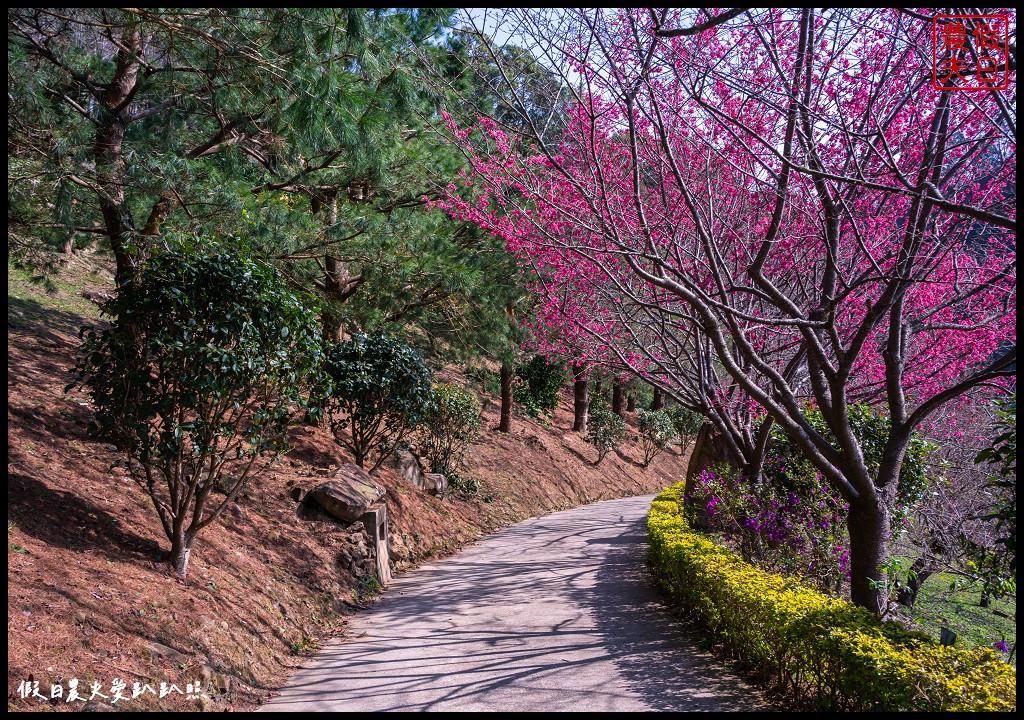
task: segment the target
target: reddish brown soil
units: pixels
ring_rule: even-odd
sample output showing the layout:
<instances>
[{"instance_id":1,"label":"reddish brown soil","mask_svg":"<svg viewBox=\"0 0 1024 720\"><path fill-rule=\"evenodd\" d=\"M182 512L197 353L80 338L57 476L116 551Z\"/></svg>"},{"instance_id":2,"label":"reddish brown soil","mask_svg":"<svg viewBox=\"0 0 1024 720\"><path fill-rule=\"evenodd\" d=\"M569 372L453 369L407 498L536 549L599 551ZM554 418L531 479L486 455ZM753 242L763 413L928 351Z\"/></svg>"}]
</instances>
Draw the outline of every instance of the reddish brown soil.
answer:
<instances>
[{"instance_id":1,"label":"reddish brown soil","mask_svg":"<svg viewBox=\"0 0 1024 720\"><path fill-rule=\"evenodd\" d=\"M116 679L127 683L119 707L130 710L251 709L284 683L291 669L326 636L344 632L346 616L364 604L369 590L340 563L348 538L336 523L299 519L291 492L295 485L307 490L348 457L321 428L298 426L291 431L295 447L275 468L254 478L245 496L197 540L187 582L176 580L161 555L169 548L146 494L117 467L114 447L90 439L85 430L91 414L84 393L62 391L71 380L77 324L95 321L94 314L35 306L26 314L9 299L8 710L80 709L84 703L49 699L54 684L67 691L73 677L87 698L93 681L106 696ZM469 450L464 475L479 482L478 493L433 497L404 482L393 470L381 468L378 479L388 488L392 556L398 572L424 560L453 552L468 542L525 518L602 499L654 492L684 477L686 459L670 451L643 468L637 462L642 454L632 441L594 467L595 452L572 430L571 403L567 393L547 427L517 414L510 434L497 434L497 400L485 397L485 431ZM150 693L131 699L133 682L159 689L162 680L183 690L192 679L202 679L205 697L193 701L173 693L162 699ZM22 682L38 681L40 697L21 697ZM445 379L467 382L453 371ZM627 418L635 434L635 417Z\"/></svg>"}]
</instances>

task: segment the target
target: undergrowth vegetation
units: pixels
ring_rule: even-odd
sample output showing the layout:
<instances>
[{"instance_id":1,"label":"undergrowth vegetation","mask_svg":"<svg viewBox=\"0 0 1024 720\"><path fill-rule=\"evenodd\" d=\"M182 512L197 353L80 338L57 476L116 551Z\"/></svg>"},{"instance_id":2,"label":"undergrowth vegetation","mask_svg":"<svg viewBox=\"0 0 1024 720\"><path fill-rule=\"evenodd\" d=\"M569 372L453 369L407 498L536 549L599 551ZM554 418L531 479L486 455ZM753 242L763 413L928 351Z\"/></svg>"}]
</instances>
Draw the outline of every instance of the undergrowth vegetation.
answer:
<instances>
[{"instance_id":1,"label":"undergrowth vegetation","mask_svg":"<svg viewBox=\"0 0 1024 720\"><path fill-rule=\"evenodd\" d=\"M908 631L897 623L883 620L846 600L830 597L808 586L801 579L760 571L734 553L692 530L684 515L684 486L680 483L663 491L653 502L647 525L651 562L656 579L682 615L695 622L729 655L764 672L767 679L800 707L808 705L827 710L876 711L1013 711L1016 704L1016 672L993 649L965 649L940 645L925 634Z\"/></svg>"}]
</instances>

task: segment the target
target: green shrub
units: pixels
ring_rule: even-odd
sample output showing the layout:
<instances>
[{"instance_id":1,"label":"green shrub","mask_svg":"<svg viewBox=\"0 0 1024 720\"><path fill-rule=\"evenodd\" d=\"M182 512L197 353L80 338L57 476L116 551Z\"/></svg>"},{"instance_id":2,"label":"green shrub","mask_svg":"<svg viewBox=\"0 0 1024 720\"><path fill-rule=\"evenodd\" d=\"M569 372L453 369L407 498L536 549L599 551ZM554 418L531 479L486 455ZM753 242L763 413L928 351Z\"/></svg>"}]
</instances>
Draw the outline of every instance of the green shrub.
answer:
<instances>
[{"instance_id":1,"label":"green shrub","mask_svg":"<svg viewBox=\"0 0 1024 720\"><path fill-rule=\"evenodd\" d=\"M501 392L500 376L499 372L490 370L486 367L482 366L467 366L465 372L467 376L479 384L480 392L485 395L495 397L500 396Z\"/></svg>"},{"instance_id":2,"label":"green shrub","mask_svg":"<svg viewBox=\"0 0 1024 720\"><path fill-rule=\"evenodd\" d=\"M590 407L588 423L588 432L584 439L598 450L598 456L595 465L600 463L607 454L619 446L624 440L626 436L626 426L624 421L621 417L600 405Z\"/></svg>"},{"instance_id":3,"label":"green shrub","mask_svg":"<svg viewBox=\"0 0 1024 720\"><path fill-rule=\"evenodd\" d=\"M924 634L909 632L896 623L883 621L864 609L813 590L798 579L759 571L735 554L691 530L683 514L684 483L667 488L652 503L648 521L649 560L658 584L671 595L673 602L729 654L768 673L778 689L786 691L798 707L812 700L822 709L862 711L1015 711L1015 670L990 649L967 650L939 645Z\"/></svg>"},{"instance_id":4,"label":"green shrub","mask_svg":"<svg viewBox=\"0 0 1024 720\"><path fill-rule=\"evenodd\" d=\"M272 267L247 257L243 248L224 248L210 240L173 241L168 249L157 250L103 310L115 319L110 329L85 332L76 382L89 389L96 412L90 431L113 440L127 456L130 475L148 492L172 546L171 561L180 577L186 577L190 549L199 531L216 520L260 465L259 457L272 457L286 448L285 430L293 408L301 402L300 389L306 373L320 358L313 318L316 313L288 291ZM215 489L226 493L219 502L212 501Z\"/></svg>"},{"instance_id":5,"label":"green shrub","mask_svg":"<svg viewBox=\"0 0 1024 720\"><path fill-rule=\"evenodd\" d=\"M821 479L816 469L804 459L801 449L776 425L773 429L767 458L764 467L764 475L777 485L805 497L817 491L821 484ZM908 522L913 507L919 503L928 487L927 460L935 446L915 434L908 445L898 481L896 502L891 523L894 535L900 532ZM848 406L849 423L859 444L870 472L875 475L880 464L890 429L890 418L872 409L867 404L859 403ZM803 414L813 428L834 445L838 446L820 411L809 406Z\"/></svg>"},{"instance_id":6,"label":"green shrub","mask_svg":"<svg viewBox=\"0 0 1024 720\"><path fill-rule=\"evenodd\" d=\"M363 468L370 453L376 453L377 459L371 468L371 472L422 423L431 410L431 383L433 374L418 351L392 336L378 333L372 335L358 334L347 341L336 343L326 348L324 366L325 383L320 404L329 422L336 441L352 453L357 465Z\"/></svg>"},{"instance_id":7,"label":"green shrub","mask_svg":"<svg viewBox=\"0 0 1024 720\"><path fill-rule=\"evenodd\" d=\"M1016 465L1015 460L1016 438L1015 392L1010 398L996 403L997 420L993 428L998 434L989 446L980 452L975 459L975 463L984 463L994 466L995 474L984 484L992 503L990 511L979 519L992 522L994 541L990 546L984 546L966 537L961 540L970 558L969 572L983 585L985 594L996 597L1016 593Z\"/></svg>"},{"instance_id":8,"label":"green shrub","mask_svg":"<svg viewBox=\"0 0 1024 720\"><path fill-rule=\"evenodd\" d=\"M849 556L846 526L848 507L786 434L774 428L760 481L754 482L725 467L708 468L691 482L688 498L691 508L690 522L723 532L746 560L766 570L797 574L825 592L837 593L849 576ZM898 486L892 530L894 537L903 530L912 508L919 503L928 484L925 465L933 446L914 436L909 446ZM872 470L877 468L889 429L889 418L860 403L849 407L851 425ZM804 415L817 431L827 437L831 435L820 412L809 406Z\"/></svg>"},{"instance_id":9,"label":"green shrub","mask_svg":"<svg viewBox=\"0 0 1024 720\"><path fill-rule=\"evenodd\" d=\"M692 525L707 527L724 534L731 547L737 548L745 560L764 570L798 575L822 590L835 595L849 575L849 560L845 524L848 507L818 475L813 490L798 494L765 478L755 483L739 475L738 471L724 464L705 468L698 476L689 479L687 487L687 519Z\"/></svg>"},{"instance_id":10,"label":"green shrub","mask_svg":"<svg viewBox=\"0 0 1024 720\"><path fill-rule=\"evenodd\" d=\"M449 487L466 495L473 496L477 495L480 489L480 480L456 472L448 477ZM490 501L485 498L485 503Z\"/></svg>"},{"instance_id":11,"label":"green shrub","mask_svg":"<svg viewBox=\"0 0 1024 720\"><path fill-rule=\"evenodd\" d=\"M685 453L698 434L706 419L699 413L677 404L673 404L665 410L671 419L680 447L680 453Z\"/></svg>"},{"instance_id":12,"label":"green shrub","mask_svg":"<svg viewBox=\"0 0 1024 720\"><path fill-rule=\"evenodd\" d=\"M537 418L549 414L557 407L560 391L570 377L564 366L538 354L527 363L516 369L517 386L513 397L525 407L527 414Z\"/></svg>"},{"instance_id":13,"label":"green shrub","mask_svg":"<svg viewBox=\"0 0 1024 720\"><path fill-rule=\"evenodd\" d=\"M643 466L647 467L653 459L661 452L667 449L677 433L671 417L665 411L657 411L637 410L637 416L641 447L644 453Z\"/></svg>"},{"instance_id":14,"label":"green shrub","mask_svg":"<svg viewBox=\"0 0 1024 720\"><path fill-rule=\"evenodd\" d=\"M422 455L428 459L432 471L450 476L454 473L468 446L476 437L481 425L480 410L476 395L452 384L437 384L432 389L432 403L424 418L424 423L419 434L418 443Z\"/></svg>"}]
</instances>

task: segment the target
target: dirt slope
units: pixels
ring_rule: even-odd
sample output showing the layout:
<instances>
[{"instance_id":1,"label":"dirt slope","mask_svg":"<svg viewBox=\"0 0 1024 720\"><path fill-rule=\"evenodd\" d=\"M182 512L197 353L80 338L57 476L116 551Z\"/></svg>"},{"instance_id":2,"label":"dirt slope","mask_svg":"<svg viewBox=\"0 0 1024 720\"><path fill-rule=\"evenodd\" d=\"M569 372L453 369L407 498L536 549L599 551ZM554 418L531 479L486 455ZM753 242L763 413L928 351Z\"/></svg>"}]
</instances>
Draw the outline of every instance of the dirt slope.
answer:
<instances>
[{"instance_id":1,"label":"dirt slope","mask_svg":"<svg viewBox=\"0 0 1024 720\"><path fill-rule=\"evenodd\" d=\"M309 489L348 458L321 428L297 426L291 431L295 447L275 468L256 477L245 496L199 538L186 583L176 580L160 557L168 547L147 497L116 464L114 448L90 439L84 430L91 414L85 394L62 392L70 380L78 325L98 319L95 307L80 293L109 291L109 274L102 263L79 257L48 293L9 267L8 614L8 706L10 710L81 709L85 702L66 700L73 678L85 699L95 690L111 699L113 686L124 686L118 706L128 710L206 709L250 709L282 684L289 670L324 637L345 631L345 619L375 592L372 580L350 561L361 552L358 538L333 522L299 518L293 488ZM644 469L636 462L642 455L632 441L595 468L590 463L596 453L572 430L571 403L567 393L548 427L516 414L511 434L497 434L497 399L480 394L485 406L485 431L468 453L464 474L480 483L476 494L427 495L384 467L378 477L388 489L392 558L397 572L422 560L448 554L487 533L526 518L598 500L654 492L684 476L684 458L670 451ZM185 694L189 682L202 681L203 696L190 700ZM448 370L445 378L470 385L456 370ZM50 699L59 684L64 698Z\"/></svg>"}]
</instances>

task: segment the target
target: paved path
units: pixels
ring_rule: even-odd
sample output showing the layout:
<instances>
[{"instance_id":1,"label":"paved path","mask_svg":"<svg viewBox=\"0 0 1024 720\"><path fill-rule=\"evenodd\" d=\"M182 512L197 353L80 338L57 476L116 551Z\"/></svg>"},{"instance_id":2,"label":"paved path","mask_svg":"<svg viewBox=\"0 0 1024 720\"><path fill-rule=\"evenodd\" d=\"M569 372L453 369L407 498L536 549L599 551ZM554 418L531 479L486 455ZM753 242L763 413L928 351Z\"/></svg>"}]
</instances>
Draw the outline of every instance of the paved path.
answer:
<instances>
[{"instance_id":1,"label":"paved path","mask_svg":"<svg viewBox=\"0 0 1024 720\"><path fill-rule=\"evenodd\" d=\"M275 711L733 711L770 709L761 696L708 654L697 649L658 600L645 568L645 518L652 496L602 502L529 520L478 541L454 556L422 566L397 578L379 601L352 617L349 637L333 641L292 677L283 692L260 709Z\"/></svg>"}]
</instances>

